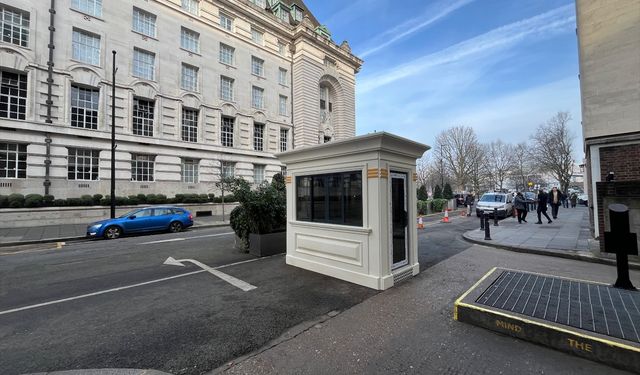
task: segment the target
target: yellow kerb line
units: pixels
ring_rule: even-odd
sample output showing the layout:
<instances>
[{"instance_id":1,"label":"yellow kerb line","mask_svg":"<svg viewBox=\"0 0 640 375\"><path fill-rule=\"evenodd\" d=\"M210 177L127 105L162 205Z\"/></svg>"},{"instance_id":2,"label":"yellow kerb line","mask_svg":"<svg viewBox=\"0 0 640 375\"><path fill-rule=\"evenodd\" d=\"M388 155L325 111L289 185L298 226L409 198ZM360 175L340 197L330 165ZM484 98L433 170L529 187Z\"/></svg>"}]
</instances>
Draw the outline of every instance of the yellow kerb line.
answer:
<instances>
[{"instance_id":1,"label":"yellow kerb line","mask_svg":"<svg viewBox=\"0 0 640 375\"><path fill-rule=\"evenodd\" d=\"M457 308L459 303L472 291L477 287L487 278L494 272L496 271L497 267L494 267L479 280L468 290L455 301L454 306L454 320L458 321L458 313Z\"/></svg>"},{"instance_id":2,"label":"yellow kerb line","mask_svg":"<svg viewBox=\"0 0 640 375\"><path fill-rule=\"evenodd\" d=\"M581 333L535 321L517 316L504 313L497 311L484 308L466 303L456 301L456 305L492 314L498 315L503 317L520 321L526 323L550 329L569 334L577 336L582 338L600 342L610 346L613 346L633 351L640 353L640 348L620 343L597 337L588 335Z\"/></svg>"}]
</instances>

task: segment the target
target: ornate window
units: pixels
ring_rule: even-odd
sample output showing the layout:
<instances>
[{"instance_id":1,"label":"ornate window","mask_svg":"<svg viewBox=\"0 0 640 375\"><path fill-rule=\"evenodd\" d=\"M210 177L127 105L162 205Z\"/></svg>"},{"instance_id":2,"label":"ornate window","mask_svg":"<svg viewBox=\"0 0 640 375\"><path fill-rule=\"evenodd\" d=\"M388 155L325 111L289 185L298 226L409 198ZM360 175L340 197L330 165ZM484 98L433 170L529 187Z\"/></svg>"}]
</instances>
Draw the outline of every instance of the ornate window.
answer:
<instances>
[{"instance_id":1,"label":"ornate window","mask_svg":"<svg viewBox=\"0 0 640 375\"><path fill-rule=\"evenodd\" d=\"M4 118L25 120L26 116L27 82L27 76L28 75L4 71L0 71L0 118Z\"/></svg>"},{"instance_id":2,"label":"ornate window","mask_svg":"<svg viewBox=\"0 0 640 375\"><path fill-rule=\"evenodd\" d=\"M221 142L222 146L227 147L233 147L234 141L233 143L234 135L234 118L225 116L222 117L221 132Z\"/></svg>"},{"instance_id":3,"label":"ornate window","mask_svg":"<svg viewBox=\"0 0 640 375\"><path fill-rule=\"evenodd\" d=\"M98 119L99 97L99 89L86 88L73 85L71 87L71 126L74 127L90 129L97 129Z\"/></svg>"},{"instance_id":4,"label":"ornate window","mask_svg":"<svg viewBox=\"0 0 640 375\"><path fill-rule=\"evenodd\" d=\"M190 109L182 108L182 140L189 142L197 142L197 131L198 119L199 111L194 109Z\"/></svg>"},{"instance_id":5,"label":"ornate window","mask_svg":"<svg viewBox=\"0 0 640 375\"><path fill-rule=\"evenodd\" d=\"M152 137L153 136L154 122L154 109L155 105L154 101L136 98L134 97L132 122L133 128L133 134Z\"/></svg>"},{"instance_id":6,"label":"ornate window","mask_svg":"<svg viewBox=\"0 0 640 375\"><path fill-rule=\"evenodd\" d=\"M253 147L255 151L263 151L264 149L264 133L265 125L256 123L255 125L254 123L254 134Z\"/></svg>"},{"instance_id":7,"label":"ornate window","mask_svg":"<svg viewBox=\"0 0 640 375\"><path fill-rule=\"evenodd\" d=\"M282 152L287 151L288 147L288 129L280 129L280 137L279 148L280 152Z\"/></svg>"}]
</instances>

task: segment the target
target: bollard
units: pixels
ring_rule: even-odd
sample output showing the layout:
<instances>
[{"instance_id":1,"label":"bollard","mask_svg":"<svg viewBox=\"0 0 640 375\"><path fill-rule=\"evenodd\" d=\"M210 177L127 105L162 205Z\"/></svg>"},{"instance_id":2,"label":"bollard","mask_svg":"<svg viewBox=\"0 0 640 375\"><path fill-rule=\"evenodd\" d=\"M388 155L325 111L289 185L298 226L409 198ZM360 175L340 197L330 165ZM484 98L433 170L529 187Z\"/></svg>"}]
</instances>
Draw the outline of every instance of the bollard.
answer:
<instances>
[{"instance_id":1,"label":"bollard","mask_svg":"<svg viewBox=\"0 0 640 375\"><path fill-rule=\"evenodd\" d=\"M499 226L498 221L498 209L496 208L494 208L494 226Z\"/></svg>"},{"instance_id":2,"label":"bollard","mask_svg":"<svg viewBox=\"0 0 640 375\"><path fill-rule=\"evenodd\" d=\"M480 230L483 231L484 229L484 211L479 211L480 213Z\"/></svg>"},{"instance_id":3,"label":"bollard","mask_svg":"<svg viewBox=\"0 0 640 375\"><path fill-rule=\"evenodd\" d=\"M629 275L629 268L628 255L638 255L636 234L630 232L629 219L629 210L627 206L620 204L611 204L608 206L610 226L610 231L604 233L605 247L605 252L614 252L616 255L617 277L614 287L631 290L636 290L631 282Z\"/></svg>"},{"instance_id":4,"label":"bollard","mask_svg":"<svg viewBox=\"0 0 640 375\"><path fill-rule=\"evenodd\" d=\"M489 215L487 214L488 215L484 215L483 219L485 220L484 224L485 236L484 240L491 240L490 233Z\"/></svg>"}]
</instances>

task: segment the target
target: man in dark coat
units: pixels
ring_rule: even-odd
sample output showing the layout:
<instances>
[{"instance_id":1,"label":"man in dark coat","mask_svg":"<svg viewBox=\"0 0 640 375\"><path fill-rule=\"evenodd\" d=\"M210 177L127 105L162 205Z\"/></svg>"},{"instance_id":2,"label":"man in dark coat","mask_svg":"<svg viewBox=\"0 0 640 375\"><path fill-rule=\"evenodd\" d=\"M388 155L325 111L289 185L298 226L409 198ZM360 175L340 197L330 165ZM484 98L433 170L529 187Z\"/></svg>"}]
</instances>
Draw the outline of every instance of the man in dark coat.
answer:
<instances>
[{"instance_id":1,"label":"man in dark coat","mask_svg":"<svg viewBox=\"0 0 640 375\"><path fill-rule=\"evenodd\" d=\"M470 193L472 194L468 194L465 199L465 205L467 208L467 216L471 216L471 209L475 201L475 197L474 193Z\"/></svg>"},{"instance_id":2,"label":"man in dark coat","mask_svg":"<svg viewBox=\"0 0 640 375\"><path fill-rule=\"evenodd\" d=\"M520 224L523 222L527 223L526 218L528 210L527 203L525 198L521 192L518 192L515 198L514 199L514 206L517 211L518 217L518 221Z\"/></svg>"},{"instance_id":3,"label":"man in dark coat","mask_svg":"<svg viewBox=\"0 0 640 375\"><path fill-rule=\"evenodd\" d=\"M551 206L552 210L552 216L554 220L557 219L559 207L562 205L562 200L563 194L558 188L554 186L548 195L548 202Z\"/></svg>"},{"instance_id":4,"label":"man in dark coat","mask_svg":"<svg viewBox=\"0 0 640 375\"><path fill-rule=\"evenodd\" d=\"M547 219L549 224L553 222L552 221L551 219L547 214L548 195L544 192L543 188L539 190L538 199L537 214L538 218L538 222L535 223L538 224L542 224L541 218L541 214L543 214Z\"/></svg>"}]
</instances>

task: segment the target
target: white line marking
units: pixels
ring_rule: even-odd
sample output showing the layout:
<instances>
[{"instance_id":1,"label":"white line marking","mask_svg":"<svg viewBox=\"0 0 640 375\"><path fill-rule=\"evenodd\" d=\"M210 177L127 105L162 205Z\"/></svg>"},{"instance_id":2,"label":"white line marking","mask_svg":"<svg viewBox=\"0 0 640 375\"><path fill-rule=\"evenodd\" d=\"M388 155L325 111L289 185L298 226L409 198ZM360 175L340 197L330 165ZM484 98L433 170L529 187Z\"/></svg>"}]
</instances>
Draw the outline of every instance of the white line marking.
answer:
<instances>
[{"instance_id":1,"label":"white line marking","mask_svg":"<svg viewBox=\"0 0 640 375\"><path fill-rule=\"evenodd\" d=\"M0 311L0 315L3 315L50 305L66 302L89 297L110 293L146 285L193 275L205 272L205 270L199 270L182 274L144 282L130 285L96 292L47 302L3 311ZM213 267L214 270L257 261L271 258L272 257L284 255L282 254L275 254L277 255L240 261L224 265Z\"/></svg>"},{"instance_id":2,"label":"white line marking","mask_svg":"<svg viewBox=\"0 0 640 375\"><path fill-rule=\"evenodd\" d=\"M172 257L170 257L163 263L167 265L184 266L183 262L188 262L192 263L206 271L221 279L238 288L246 292L251 290L256 289L256 287L246 282L224 273L216 270L196 260L190 259L182 259L176 260Z\"/></svg>"},{"instance_id":3,"label":"white line marking","mask_svg":"<svg viewBox=\"0 0 640 375\"><path fill-rule=\"evenodd\" d=\"M162 240L161 240L139 243L139 245L153 244L169 242L181 241L194 239L211 237L215 237L227 235L234 234L234 232L224 232L226 233L211 234L207 235L195 236L183 238L177 238Z\"/></svg>"},{"instance_id":4,"label":"white line marking","mask_svg":"<svg viewBox=\"0 0 640 375\"><path fill-rule=\"evenodd\" d=\"M204 272L206 270L200 270L191 272L150 281L125 286L96 292L52 301L42 303L8 310L0 311L0 315L26 310L49 305L61 303L88 297L109 293L128 289L160 282L183 277Z\"/></svg>"}]
</instances>

